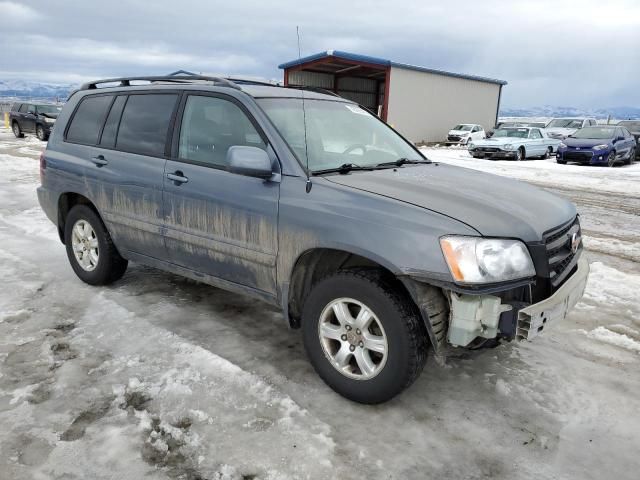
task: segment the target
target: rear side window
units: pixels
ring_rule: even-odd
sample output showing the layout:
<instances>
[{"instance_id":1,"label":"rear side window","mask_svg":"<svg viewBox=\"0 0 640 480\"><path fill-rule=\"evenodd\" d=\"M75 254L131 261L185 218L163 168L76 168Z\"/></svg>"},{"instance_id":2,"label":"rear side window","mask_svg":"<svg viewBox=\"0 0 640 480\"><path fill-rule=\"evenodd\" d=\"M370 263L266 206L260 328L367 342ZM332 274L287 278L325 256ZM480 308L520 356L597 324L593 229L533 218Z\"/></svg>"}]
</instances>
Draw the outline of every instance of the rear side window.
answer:
<instances>
[{"instance_id":1,"label":"rear side window","mask_svg":"<svg viewBox=\"0 0 640 480\"><path fill-rule=\"evenodd\" d=\"M128 152L154 156L163 156L167 137L168 129L177 98L177 94L144 94L140 95L130 95L125 105L117 135L116 148Z\"/></svg>"},{"instance_id":2,"label":"rear side window","mask_svg":"<svg viewBox=\"0 0 640 480\"><path fill-rule=\"evenodd\" d=\"M107 117L100 141L100 145L106 148L114 148L116 140L116 136L122 112L127 97L123 95L117 97L113 103L109 113Z\"/></svg>"},{"instance_id":3,"label":"rear side window","mask_svg":"<svg viewBox=\"0 0 640 480\"><path fill-rule=\"evenodd\" d=\"M96 145L108 110L113 99L113 95L100 95L98 96L88 96L83 99L77 109L72 119L67 132L66 140L71 142L89 145Z\"/></svg>"}]
</instances>

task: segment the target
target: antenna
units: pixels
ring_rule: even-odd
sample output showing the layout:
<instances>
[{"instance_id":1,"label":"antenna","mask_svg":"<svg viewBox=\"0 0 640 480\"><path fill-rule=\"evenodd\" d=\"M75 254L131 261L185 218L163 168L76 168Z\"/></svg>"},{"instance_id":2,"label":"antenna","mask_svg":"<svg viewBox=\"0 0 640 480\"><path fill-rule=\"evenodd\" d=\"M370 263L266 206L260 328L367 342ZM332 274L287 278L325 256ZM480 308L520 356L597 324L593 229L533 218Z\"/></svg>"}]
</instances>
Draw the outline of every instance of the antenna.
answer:
<instances>
[{"instance_id":1,"label":"antenna","mask_svg":"<svg viewBox=\"0 0 640 480\"><path fill-rule=\"evenodd\" d=\"M305 104L305 98L304 89L301 90L302 98L303 122L304 133L305 149L306 171L307 176L306 187L306 191L308 194L311 190L312 184L310 179L309 170L309 161L308 154L307 135L306 113ZM298 53L299 60L301 60L301 52L300 41L299 26L296 26Z\"/></svg>"}]
</instances>

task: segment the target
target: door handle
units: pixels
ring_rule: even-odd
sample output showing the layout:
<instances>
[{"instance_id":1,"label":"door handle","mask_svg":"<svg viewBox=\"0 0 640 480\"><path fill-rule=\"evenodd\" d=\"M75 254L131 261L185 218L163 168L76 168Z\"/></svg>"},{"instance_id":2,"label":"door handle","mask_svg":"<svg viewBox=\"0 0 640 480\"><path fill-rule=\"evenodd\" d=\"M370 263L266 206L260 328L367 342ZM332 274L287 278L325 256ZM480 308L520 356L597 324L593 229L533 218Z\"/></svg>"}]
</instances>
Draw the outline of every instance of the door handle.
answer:
<instances>
[{"instance_id":1,"label":"door handle","mask_svg":"<svg viewBox=\"0 0 640 480\"><path fill-rule=\"evenodd\" d=\"M188 182L188 178L180 171L175 171L177 172L167 174L168 179L173 181L176 185L186 183Z\"/></svg>"},{"instance_id":2,"label":"door handle","mask_svg":"<svg viewBox=\"0 0 640 480\"><path fill-rule=\"evenodd\" d=\"M92 159L91 160L96 166L100 167L108 164L108 162L104 157L103 155L99 155L95 157L90 158Z\"/></svg>"}]
</instances>

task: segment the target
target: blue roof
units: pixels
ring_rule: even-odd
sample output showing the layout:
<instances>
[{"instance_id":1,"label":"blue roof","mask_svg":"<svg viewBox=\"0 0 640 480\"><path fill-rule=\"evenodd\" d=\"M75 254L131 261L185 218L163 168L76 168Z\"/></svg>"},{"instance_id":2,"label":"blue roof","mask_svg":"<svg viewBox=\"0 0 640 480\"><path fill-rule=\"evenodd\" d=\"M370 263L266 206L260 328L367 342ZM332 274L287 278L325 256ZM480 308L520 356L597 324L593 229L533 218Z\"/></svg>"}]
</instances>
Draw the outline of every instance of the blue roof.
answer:
<instances>
[{"instance_id":1,"label":"blue roof","mask_svg":"<svg viewBox=\"0 0 640 480\"><path fill-rule=\"evenodd\" d=\"M333 57L350 61L367 63L377 65L384 67L393 67L430 73L483 82L493 83L501 85L507 85L506 81L497 79L465 74L456 73L407 64L396 62L386 59L336 50L328 50L322 52L288 62L279 65L278 68L283 69L287 69L313 61L325 58Z\"/></svg>"}]
</instances>

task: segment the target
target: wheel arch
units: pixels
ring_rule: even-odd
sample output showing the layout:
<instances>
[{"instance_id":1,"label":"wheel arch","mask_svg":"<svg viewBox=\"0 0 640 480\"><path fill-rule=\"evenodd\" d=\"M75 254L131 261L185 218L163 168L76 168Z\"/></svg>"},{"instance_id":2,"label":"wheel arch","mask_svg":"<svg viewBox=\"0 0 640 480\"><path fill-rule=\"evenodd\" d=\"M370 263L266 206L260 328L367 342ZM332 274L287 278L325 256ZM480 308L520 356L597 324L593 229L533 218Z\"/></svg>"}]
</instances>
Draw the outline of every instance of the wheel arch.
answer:
<instances>
[{"instance_id":1,"label":"wheel arch","mask_svg":"<svg viewBox=\"0 0 640 480\"><path fill-rule=\"evenodd\" d=\"M75 192L67 192L61 193L58 198L57 209L57 216L58 220L57 222L59 238L64 245L65 242L64 235L66 219L71 209L78 204L85 205L92 209L104 223L103 219L95 205L90 199L83 195Z\"/></svg>"},{"instance_id":2,"label":"wheel arch","mask_svg":"<svg viewBox=\"0 0 640 480\"><path fill-rule=\"evenodd\" d=\"M306 297L315 283L321 279L341 269L356 267L367 267L378 269L413 301L412 297L404 285L398 278L401 273L400 269L375 255L368 252L361 252L342 247L314 247L301 252L295 261L288 277L288 282L281 300L284 312L291 328L299 328L302 309Z\"/></svg>"}]
</instances>

